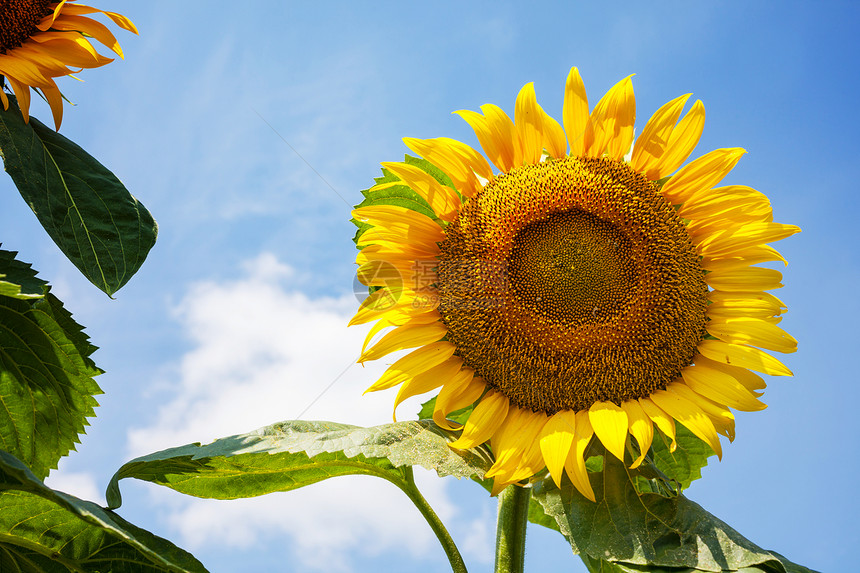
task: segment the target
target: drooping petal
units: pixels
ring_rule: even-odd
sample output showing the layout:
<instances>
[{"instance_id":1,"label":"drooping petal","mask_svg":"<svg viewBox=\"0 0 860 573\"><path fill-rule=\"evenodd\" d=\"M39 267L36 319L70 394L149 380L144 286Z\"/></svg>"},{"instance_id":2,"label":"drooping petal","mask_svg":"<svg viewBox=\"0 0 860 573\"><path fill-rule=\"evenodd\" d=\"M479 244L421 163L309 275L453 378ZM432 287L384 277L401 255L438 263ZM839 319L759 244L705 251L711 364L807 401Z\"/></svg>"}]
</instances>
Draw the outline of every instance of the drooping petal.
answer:
<instances>
[{"instance_id":1,"label":"drooping petal","mask_svg":"<svg viewBox=\"0 0 860 573\"><path fill-rule=\"evenodd\" d=\"M644 411L656 426L660 429L662 433L670 439L669 451L674 452L677 446L674 418L668 414L648 398L641 398L639 402Z\"/></svg>"},{"instance_id":2,"label":"drooping petal","mask_svg":"<svg viewBox=\"0 0 860 573\"><path fill-rule=\"evenodd\" d=\"M611 402L596 402L588 409L589 420L594 432L606 448L610 452L623 462L625 447L629 426L627 413L623 408Z\"/></svg>"},{"instance_id":3,"label":"drooping petal","mask_svg":"<svg viewBox=\"0 0 860 573\"><path fill-rule=\"evenodd\" d=\"M711 447L720 459L722 452L720 441L712 421L696 404L676 393L671 383L666 390L657 390L650 395L650 400L683 425Z\"/></svg>"},{"instance_id":4,"label":"drooping petal","mask_svg":"<svg viewBox=\"0 0 860 573\"><path fill-rule=\"evenodd\" d=\"M458 384L446 384L442 389L437 397L433 415L434 422L439 426L448 430L453 430L457 428L446 417L451 413L474 403L486 389L486 385L482 378L473 376Z\"/></svg>"},{"instance_id":5,"label":"drooping petal","mask_svg":"<svg viewBox=\"0 0 860 573\"><path fill-rule=\"evenodd\" d=\"M509 399L503 394L492 389L481 400L469 416L464 427L463 432L459 439L451 443L451 447L459 449L468 449L482 444L490 439L502 424L508 412L509 406Z\"/></svg>"},{"instance_id":6,"label":"drooping petal","mask_svg":"<svg viewBox=\"0 0 860 573\"><path fill-rule=\"evenodd\" d=\"M572 411L560 411L551 417L541 432L539 439L541 451L548 470L557 487L561 487L561 480L565 465L572 449L576 432L576 413Z\"/></svg>"},{"instance_id":7,"label":"drooping petal","mask_svg":"<svg viewBox=\"0 0 860 573\"><path fill-rule=\"evenodd\" d=\"M734 441L735 435L735 423L734 416L729 409L725 406L699 394L681 382L676 382L669 385L666 389L688 400L698 406L709 419L718 433L727 437L730 441Z\"/></svg>"},{"instance_id":8,"label":"drooping petal","mask_svg":"<svg viewBox=\"0 0 860 573\"><path fill-rule=\"evenodd\" d=\"M629 429L629 433L636 439L640 453L631 465L631 469L639 466L647 454L653 439L653 423L642 407L638 400L630 400L622 403L622 407L627 414Z\"/></svg>"},{"instance_id":9,"label":"drooping petal","mask_svg":"<svg viewBox=\"0 0 860 573\"><path fill-rule=\"evenodd\" d=\"M572 483L581 494L593 502L597 500L591 485L585 463L585 452L595 432L591 426L589 412L579 410L576 414L576 432L572 452L567 458L565 465L565 469Z\"/></svg>"}]
</instances>

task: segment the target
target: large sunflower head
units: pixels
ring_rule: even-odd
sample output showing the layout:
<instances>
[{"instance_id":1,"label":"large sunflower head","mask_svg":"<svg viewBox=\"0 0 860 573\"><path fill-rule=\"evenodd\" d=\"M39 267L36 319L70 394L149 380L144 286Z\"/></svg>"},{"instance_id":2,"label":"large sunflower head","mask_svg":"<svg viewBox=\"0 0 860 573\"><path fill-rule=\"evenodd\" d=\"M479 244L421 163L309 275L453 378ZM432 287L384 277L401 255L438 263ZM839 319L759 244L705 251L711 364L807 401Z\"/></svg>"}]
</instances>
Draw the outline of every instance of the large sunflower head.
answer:
<instances>
[{"instance_id":1,"label":"large sunflower head","mask_svg":"<svg viewBox=\"0 0 860 573\"><path fill-rule=\"evenodd\" d=\"M746 186L715 187L745 153L739 148L717 149L681 167L700 139L706 113L700 100L681 118L689 94L674 99L655 112L634 143L635 100L630 77L616 84L590 111L583 83L575 67L566 82L562 125L546 114L537 102L531 83L517 97L513 120L494 104L459 113L473 129L487 159L468 145L451 139L404 139L407 146L423 158L383 164L388 175L368 192L368 200L352 213L367 228L359 236L359 279L373 289L350 324L373 322L360 361L375 360L401 349L416 349L395 361L369 391L401 386L394 407L408 397L438 389L433 419L442 427L457 429L447 414L470 405L474 407L452 448L470 448L489 441L496 461L486 476L494 478L495 492L546 469L558 484L565 473L583 495L594 500L583 455L592 440L599 440L609 453L638 467L651 446L656 427L674 446L676 422L680 422L721 456L720 434L734 439L733 409L753 412L766 407L758 400L766 383L755 372L790 376L790 370L763 350L793 352L797 342L776 325L786 306L766 291L780 287L781 273L756 263L785 260L768 244L799 232L798 227L774 223L768 198ZM389 200L388 187L408 186L411 199ZM391 326L391 330L369 347L377 334Z\"/></svg>"},{"instance_id":2,"label":"large sunflower head","mask_svg":"<svg viewBox=\"0 0 860 573\"><path fill-rule=\"evenodd\" d=\"M132 22L122 15L74 3L76 0L53 2L49 0L0 0L0 82L7 81L17 97L20 108L25 120L29 120L30 88L40 91L51 107L56 129L60 127L63 111L63 98L53 78L79 73L82 69L99 67L114 60L100 55L89 42L94 38L122 58L122 51L116 39L106 26L85 15L101 12L120 27L136 34L137 30ZM0 97L6 110L9 105L8 99L0 84Z\"/></svg>"}]
</instances>

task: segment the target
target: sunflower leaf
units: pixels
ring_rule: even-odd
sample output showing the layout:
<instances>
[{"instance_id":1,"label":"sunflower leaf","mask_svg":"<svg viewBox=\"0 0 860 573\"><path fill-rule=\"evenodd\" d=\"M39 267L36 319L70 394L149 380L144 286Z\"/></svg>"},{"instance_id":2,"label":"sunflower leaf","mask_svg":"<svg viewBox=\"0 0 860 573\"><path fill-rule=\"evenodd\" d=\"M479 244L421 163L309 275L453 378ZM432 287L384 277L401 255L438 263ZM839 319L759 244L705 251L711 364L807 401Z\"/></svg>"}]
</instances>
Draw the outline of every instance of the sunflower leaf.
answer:
<instances>
[{"instance_id":1,"label":"sunflower leaf","mask_svg":"<svg viewBox=\"0 0 860 573\"><path fill-rule=\"evenodd\" d=\"M490 464L476 452L452 450L444 433L433 424L425 421L401 422L368 428L328 422L286 421L245 434L222 438L206 445L195 443L150 454L125 463L111 479L106 496L110 509L121 505L119 480L131 477L166 486L182 493L202 498L231 499L252 497L279 491L289 491L333 477L345 475L369 475L386 479L402 489L411 483L411 466L416 465L435 470L440 476L471 477L476 474L481 478Z\"/></svg>"},{"instance_id":2,"label":"sunflower leaf","mask_svg":"<svg viewBox=\"0 0 860 573\"><path fill-rule=\"evenodd\" d=\"M589 474L597 503L585 498L566 480L560 490L548 479L534 485L533 497L541 506L544 513L555 519L559 530L569 542L574 552L583 556L591 571L617 572L670 570L674 573L681 571L755 571L779 573L810 573L809 569L792 563L777 553L764 550L742 536L730 527L682 495L666 497L652 493L638 493L633 482L637 474L611 455L605 455L603 472Z\"/></svg>"},{"instance_id":3,"label":"sunflower leaf","mask_svg":"<svg viewBox=\"0 0 860 573\"><path fill-rule=\"evenodd\" d=\"M0 448L22 459L39 478L44 478L73 447L97 404L94 395L102 393L92 377L101 373L90 358L95 348L58 299L48 292L42 298L26 300L9 296L0 296L0 405Z\"/></svg>"},{"instance_id":4,"label":"sunflower leaf","mask_svg":"<svg viewBox=\"0 0 860 573\"><path fill-rule=\"evenodd\" d=\"M207 570L193 556L169 542L127 522L117 515L95 504L47 487L19 460L7 452L0 451L0 571L18 571L30 573L112 572L161 573L202 573Z\"/></svg>"},{"instance_id":5,"label":"sunflower leaf","mask_svg":"<svg viewBox=\"0 0 860 573\"><path fill-rule=\"evenodd\" d=\"M17 253L0 249L0 295L24 300L28 299L41 298L45 295L47 283L36 277L36 273L29 264L20 261L15 258Z\"/></svg>"},{"instance_id":6,"label":"sunflower leaf","mask_svg":"<svg viewBox=\"0 0 860 573\"><path fill-rule=\"evenodd\" d=\"M0 110L0 151L7 171L14 181L19 191L51 238L85 277L108 295L115 293L137 272L156 240L157 226L151 215L139 201L131 195L115 175L73 142L31 117L29 123L24 122L14 97L9 95L10 105L7 111Z\"/></svg>"}]
</instances>

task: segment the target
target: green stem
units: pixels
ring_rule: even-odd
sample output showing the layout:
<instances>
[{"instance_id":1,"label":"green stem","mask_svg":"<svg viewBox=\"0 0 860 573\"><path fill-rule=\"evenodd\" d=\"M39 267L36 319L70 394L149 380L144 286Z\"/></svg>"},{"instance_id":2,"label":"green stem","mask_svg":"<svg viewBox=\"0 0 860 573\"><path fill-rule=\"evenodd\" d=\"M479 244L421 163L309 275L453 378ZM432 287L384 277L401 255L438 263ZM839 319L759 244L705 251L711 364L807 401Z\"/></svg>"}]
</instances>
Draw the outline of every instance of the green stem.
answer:
<instances>
[{"instance_id":1,"label":"green stem","mask_svg":"<svg viewBox=\"0 0 860 573\"><path fill-rule=\"evenodd\" d=\"M524 567L525 544L531 489L514 485L510 485L499 494L495 569L495 573L523 573Z\"/></svg>"},{"instance_id":2,"label":"green stem","mask_svg":"<svg viewBox=\"0 0 860 573\"><path fill-rule=\"evenodd\" d=\"M467 573L467 569L460 553L449 533L435 512L420 492L415 484L411 467L407 467L406 478L407 476L407 483L403 490L414 504L419 510L434 532L444 549L454 573Z\"/></svg>"}]
</instances>

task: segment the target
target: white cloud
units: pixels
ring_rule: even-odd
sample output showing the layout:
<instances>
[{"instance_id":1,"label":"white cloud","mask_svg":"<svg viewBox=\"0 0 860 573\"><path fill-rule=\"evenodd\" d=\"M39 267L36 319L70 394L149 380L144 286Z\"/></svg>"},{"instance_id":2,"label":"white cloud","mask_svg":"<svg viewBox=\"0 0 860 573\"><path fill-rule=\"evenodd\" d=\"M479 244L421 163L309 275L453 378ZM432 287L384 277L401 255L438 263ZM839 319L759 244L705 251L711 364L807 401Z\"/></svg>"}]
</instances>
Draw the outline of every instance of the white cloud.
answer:
<instances>
[{"instance_id":1,"label":"white cloud","mask_svg":"<svg viewBox=\"0 0 860 573\"><path fill-rule=\"evenodd\" d=\"M345 326L357 303L351 294L336 298L312 298L289 287L293 271L266 253L247 263L243 276L227 283L205 282L193 285L174 312L193 345L180 361L169 381L172 395L149 426L131 430L127 436L130 455L135 456L178 445L245 432L284 419L323 419L371 426L390 421L393 393L361 394L384 369L384 363L363 368L354 364L365 330ZM427 524L403 493L380 479L347 477L322 482L301 490L252 499L220 502L153 494L153 502L168 513L167 522L191 551L204 547L261 547L286 537L294 555L308 569L348 572L353 551L369 557L386 551L405 552L415 558L440 550ZM447 490L450 480L439 480L433 472L415 470L423 492L443 521L453 523L459 514ZM471 523L460 514L457 530L464 530L471 549L490 554L478 539L486 536L485 516ZM417 410L417 400L400 407L404 416Z\"/></svg>"},{"instance_id":2,"label":"white cloud","mask_svg":"<svg viewBox=\"0 0 860 573\"><path fill-rule=\"evenodd\" d=\"M45 480L46 485L54 489L77 497L81 499L95 502L104 505L104 499L103 490L98 484L95 476L88 472L79 472L65 471L64 468L69 457L68 456L61 459L57 470L53 471Z\"/></svg>"}]
</instances>

